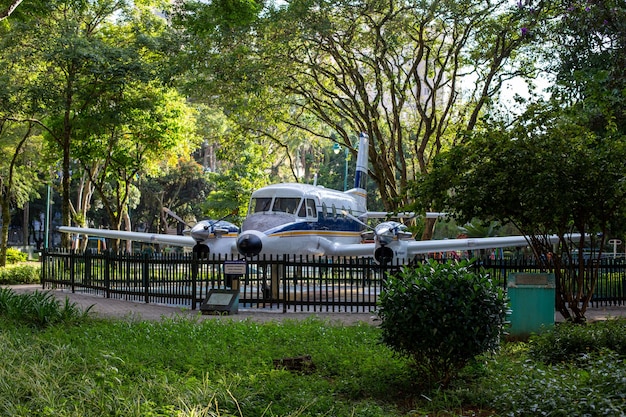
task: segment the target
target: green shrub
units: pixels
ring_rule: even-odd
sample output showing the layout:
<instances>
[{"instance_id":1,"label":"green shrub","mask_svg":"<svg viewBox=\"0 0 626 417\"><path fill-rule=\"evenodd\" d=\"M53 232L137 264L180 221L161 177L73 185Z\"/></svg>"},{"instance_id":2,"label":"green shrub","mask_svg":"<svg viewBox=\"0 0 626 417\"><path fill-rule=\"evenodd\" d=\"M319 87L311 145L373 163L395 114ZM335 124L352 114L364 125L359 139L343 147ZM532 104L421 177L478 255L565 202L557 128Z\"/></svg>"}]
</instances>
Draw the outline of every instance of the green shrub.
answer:
<instances>
[{"instance_id":1,"label":"green shrub","mask_svg":"<svg viewBox=\"0 0 626 417\"><path fill-rule=\"evenodd\" d=\"M397 276L390 276L380 297L378 315L381 320L382 342L398 353L411 357L416 367L425 374L428 383L438 383L445 386L458 371L477 355L496 350L499 346L506 319L507 301L503 290L493 285L486 272L474 273L468 261L440 263L433 260L416 267L405 267Z\"/></svg>"},{"instance_id":2,"label":"green shrub","mask_svg":"<svg viewBox=\"0 0 626 417\"><path fill-rule=\"evenodd\" d=\"M8 248L7 251L7 256L6 260L8 264L14 264L27 261L27 254L24 253L16 249L12 248Z\"/></svg>"},{"instance_id":3,"label":"green shrub","mask_svg":"<svg viewBox=\"0 0 626 417\"><path fill-rule=\"evenodd\" d=\"M549 365L529 360L516 365L515 373L503 374L498 378L500 394L495 396L492 403L498 407L498 416L505 417L566 416L624 416L626 412L626 403L624 399L623 388L626 377L626 370L623 359L619 359L613 352L600 351L585 355L572 362Z\"/></svg>"},{"instance_id":4,"label":"green shrub","mask_svg":"<svg viewBox=\"0 0 626 417\"><path fill-rule=\"evenodd\" d=\"M545 363L551 363L570 362L580 357L591 353L610 350L622 357L626 357L626 320L612 319L614 320L601 321L584 325L569 323L562 323L537 335L533 335L529 341L529 354L534 358Z\"/></svg>"},{"instance_id":5,"label":"green shrub","mask_svg":"<svg viewBox=\"0 0 626 417\"><path fill-rule=\"evenodd\" d=\"M22 265L16 265L0 268L0 284L5 285L27 284L40 283L40 266L38 265L20 264Z\"/></svg>"}]
</instances>

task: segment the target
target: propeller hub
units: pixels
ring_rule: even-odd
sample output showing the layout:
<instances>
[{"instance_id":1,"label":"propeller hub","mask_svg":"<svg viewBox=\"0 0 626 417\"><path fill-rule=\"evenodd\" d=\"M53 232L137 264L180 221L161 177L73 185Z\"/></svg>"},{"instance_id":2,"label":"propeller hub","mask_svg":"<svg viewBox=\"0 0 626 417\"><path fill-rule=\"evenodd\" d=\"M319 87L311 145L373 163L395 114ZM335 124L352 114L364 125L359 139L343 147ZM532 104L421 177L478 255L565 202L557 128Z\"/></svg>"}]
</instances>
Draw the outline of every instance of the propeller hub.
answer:
<instances>
[{"instance_id":1,"label":"propeller hub","mask_svg":"<svg viewBox=\"0 0 626 417\"><path fill-rule=\"evenodd\" d=\"M386 246L382 246L377 248L376 249L374 253L374 257L377 262L384 265L394 260L394 251L390 248Z\"/></svg>"},{"instance_id":2,"label":"propeller hub","mask_svg":"<svg viewBox=\"0 0 626 417\"><path fill-rule=\"evenodd\" d=\"M239 252L246 257L250 257L259 255L261 251L263 246L261 237L259 234L248 231L250 232L245 232L240 235L237 240L237 248Z\"/></svg>"},{"instance_id":3,"label":"propeller hub","mask_svg":"<svg viewBox=\"0 0 626 417\"><path fill-rule=\"evenodd\" d=\"M209 238L213 232L212 224L205 220L198 223L192 228L190 232L190 236L197 242L203 242Z\"/></svg>"}]
</instances>

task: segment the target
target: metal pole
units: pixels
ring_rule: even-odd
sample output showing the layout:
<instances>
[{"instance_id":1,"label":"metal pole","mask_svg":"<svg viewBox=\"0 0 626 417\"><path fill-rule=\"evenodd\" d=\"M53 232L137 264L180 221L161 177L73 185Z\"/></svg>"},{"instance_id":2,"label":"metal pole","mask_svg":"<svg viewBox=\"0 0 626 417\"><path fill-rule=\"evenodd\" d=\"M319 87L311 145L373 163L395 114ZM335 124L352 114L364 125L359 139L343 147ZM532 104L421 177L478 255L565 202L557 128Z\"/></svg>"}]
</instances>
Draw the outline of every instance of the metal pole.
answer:
<instances>
[{"instance_id":1,"label":"metal pole","mask_svg":"<svg viewBox=\"0 0 626 417\"><path fill-rule=\"evenodd\" d=\"M348 167L348 159L349 151L347 147L345 147L345 154L344 159L345 163L344 178L344 191L347 191L347 187Z\"/></svg>"},{"instance_id":2,"label":"metal pole","mask_svg":"<svg viewBox=\"0 0 626 417\"><path fill-rule=\"evenodd\" d=\"M45 232L44 249L47 250L49 245L49 231L50 219L49 221L50 213L50 207L51 191L51 187L49 184L47 187L46 212L45 215Z\"/></svg>"}]
</instances>

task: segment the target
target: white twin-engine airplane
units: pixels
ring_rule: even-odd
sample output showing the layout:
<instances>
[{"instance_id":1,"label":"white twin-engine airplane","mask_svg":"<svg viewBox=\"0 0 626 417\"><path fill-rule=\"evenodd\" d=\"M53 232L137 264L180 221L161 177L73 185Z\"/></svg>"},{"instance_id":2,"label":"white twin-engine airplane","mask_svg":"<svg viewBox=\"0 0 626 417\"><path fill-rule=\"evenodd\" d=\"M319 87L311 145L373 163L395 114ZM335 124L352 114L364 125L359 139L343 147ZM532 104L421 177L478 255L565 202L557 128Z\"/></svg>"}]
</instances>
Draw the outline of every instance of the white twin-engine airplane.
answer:
<instances>
[{"instance_id":1,"label":"white twin-engine airplane","mask_svg":"<svg viewBox=\"0 0 626 417\"><path fill-rule=\"evenodd\" d=\"M187 236L182 236L59 226L59 231L119 239L192 247L194 252L224 257L239 254L245 257L295 255L373 257L380 263L405 263L417 254L523 246L529 245L524 236L416 241L404 224L394 221L384 221L372 229L366 223L369 217L380 217L381 213L368 213L366 205L366 191L368 155L368 136L361 133L358 151L354 189L343 192L325 188L321 186L295 183L284 183L267 186L252 192L248 213L240 229L231 223L221 220L216 221L204 220L192 227ZM552 243L558 242L558 236L550 236ZM440 213L427 213L427 216L438 216Z\"/></svg>"}]
</instances>

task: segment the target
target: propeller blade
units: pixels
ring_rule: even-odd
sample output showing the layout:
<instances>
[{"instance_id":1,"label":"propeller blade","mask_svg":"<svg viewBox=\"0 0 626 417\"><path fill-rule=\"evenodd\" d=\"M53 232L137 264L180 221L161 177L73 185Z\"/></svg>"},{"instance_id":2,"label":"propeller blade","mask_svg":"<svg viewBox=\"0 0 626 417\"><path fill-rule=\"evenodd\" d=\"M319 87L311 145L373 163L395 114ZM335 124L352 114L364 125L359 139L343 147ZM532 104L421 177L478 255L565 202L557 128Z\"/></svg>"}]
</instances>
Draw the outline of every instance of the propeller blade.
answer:
<instances>
[{"instance_id":1,"label":"propeller blade","mask_svg":"<svg viewBox=\"0 0 626 417\"><path fill-rule=\"evenodd\" d=\"M189 228L193 227L192 226L186 222L180 217L175 213L168 208L167 207L163 207L162 209L165 213L182 223Z\"/></svg>"}]
</instances>

